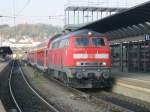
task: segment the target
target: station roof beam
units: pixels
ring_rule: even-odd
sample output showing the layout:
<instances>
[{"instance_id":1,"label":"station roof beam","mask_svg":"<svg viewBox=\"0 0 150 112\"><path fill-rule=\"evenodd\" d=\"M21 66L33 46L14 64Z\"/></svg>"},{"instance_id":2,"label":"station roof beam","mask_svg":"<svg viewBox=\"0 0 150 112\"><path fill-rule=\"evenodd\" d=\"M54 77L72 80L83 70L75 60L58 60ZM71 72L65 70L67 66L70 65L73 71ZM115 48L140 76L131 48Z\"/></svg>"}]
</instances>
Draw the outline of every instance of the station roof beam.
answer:
<instances>
[{"instance_id":1,"label":"station roof beam","mask_svg":"<svg viewBox=\"0 0 150 112\"><path fill-rule=\"evenodd\" d=\"M105 7L97 7L83 6L67 6L69 7L65 8L65 11L97 11L102 12L100 11L113 12L122 12L126 10L128 8L123 8L111 7L113 8L109 7L111 8Z\"/></svg>"},{"instance_id":2,"label":"station roof beam","mask_svg":"<svg viewBox=\"0 0 150 112\"><path fill-rule=\"evenodd\" d=\"M135 36L138 35L138 30L134 28L133 28L130 26L127 27L128 29L131 33L130 37L131 36Z\"/></svg>"},{"instance_id":3,"label":"station roof beam","mask_svg":"<svg viewBox=\"0 0 150 112\"><path fill-rule=\"evenodd\" d=\"M87 5L82 5L82 3L77 5L75 5L71 3L69 3L69 4L65 6L65 27L69 25L85 24L88 23L104 18L108 16L114 15L116 13L122 12L126 10L127 10L127 8L121 7L117 8L119 7L110 7L102 6L102 4L96 4L90 3Z\"/></svg>"},{"instance_id":4,"label":"station roof beam","mask_svg":"<svg viewBox=\"0 0 150 112\"><path fill-rule=\"evenodd\" d=\"M146 33L150 33L150 22L145 22L144 24L146 31L145 29Z\"/></svg>"},{"instance_id":5,"label":"station roof beam","mask_svg":"<svg viewBox=\"0 0 150 112\"><path fill-rule=\"evenodd\" d=\"M121 38L135 35L135 36L138 35L145 34L143 33L148 32L150 33L150 1L148 2L147 2L138 6L136 6L124 11L110 16L102 19L103 20L99 20L86 25L78 29L78 30L83 29L92 29L98 32L107 34L111 37L108 39L114 39L114 35L117 35L116 31L117 32L120 32L122 36L120 36L120 34L117 36ZM122 33L123 30L126 33ZM119 30L120 29L122 30Z\"/></svg>"}]
</instances>

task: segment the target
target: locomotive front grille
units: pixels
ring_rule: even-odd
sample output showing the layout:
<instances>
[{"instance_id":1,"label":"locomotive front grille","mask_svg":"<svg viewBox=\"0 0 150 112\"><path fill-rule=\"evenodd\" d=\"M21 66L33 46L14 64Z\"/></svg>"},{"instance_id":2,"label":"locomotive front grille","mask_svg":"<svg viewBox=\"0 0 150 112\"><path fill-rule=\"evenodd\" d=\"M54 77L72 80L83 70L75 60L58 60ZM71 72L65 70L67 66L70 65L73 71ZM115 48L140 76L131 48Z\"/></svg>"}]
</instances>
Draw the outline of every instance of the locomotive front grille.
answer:
<instances>
[{"instance_id":1,"label":"locomotive front grille","mask_svg":"<svg viewBox=\"0 0 150 112\"><path fill-rule=\"evenodd\" d=\"M77 65L82 66L93 66L94 67L99 66L103 66L103 62L81 62Z\"/></svg>"},{"instance_id":2,"label":"locomotive front grille","mask_svg":"<svg viewBox=\"0 0 150 112\"><path fill-rule=\"evenodd\" d=\"M85 62L84 65L87 66L98 66L100 64L96 62Z\"/></svg>"}]
</instances>

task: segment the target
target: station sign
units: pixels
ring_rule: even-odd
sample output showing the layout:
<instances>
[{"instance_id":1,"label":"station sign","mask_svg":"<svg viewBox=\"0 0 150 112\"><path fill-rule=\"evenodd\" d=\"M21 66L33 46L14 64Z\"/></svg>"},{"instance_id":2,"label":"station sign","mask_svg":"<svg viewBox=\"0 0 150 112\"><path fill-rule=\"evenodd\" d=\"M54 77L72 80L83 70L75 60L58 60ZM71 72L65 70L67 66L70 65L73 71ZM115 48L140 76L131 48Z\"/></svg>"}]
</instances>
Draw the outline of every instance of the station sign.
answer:
<instances>
[{"instance_id":1,"label":"station sign","mask_svg":"<svg viewBox=\"0 0 150 112\"><path fill-rule=\"evenodd\" d=\"M145 41L149 41L150 39L150 35L149 34L145 34Z\"/></svg>"}]
</instances>

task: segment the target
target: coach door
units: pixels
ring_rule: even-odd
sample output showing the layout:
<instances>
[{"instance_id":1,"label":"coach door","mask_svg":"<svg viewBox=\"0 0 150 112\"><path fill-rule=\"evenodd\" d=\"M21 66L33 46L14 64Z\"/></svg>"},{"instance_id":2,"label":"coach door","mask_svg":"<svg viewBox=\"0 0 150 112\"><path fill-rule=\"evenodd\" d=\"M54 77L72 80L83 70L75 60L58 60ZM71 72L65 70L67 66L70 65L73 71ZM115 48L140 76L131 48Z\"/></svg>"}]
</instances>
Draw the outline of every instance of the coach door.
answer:
<instances>
[{"instance_id":1,"label":"coach door","mask_svg":"<svg viewBox=\"0 0 150 112\"><path fill-rule=\"evenodd\" d=\"M37 53L35 51L33 55L34 55L34 64L36 64L37 60Z\"/></svg>"},{"instance_id":2,"label":"coach door","mask_svg":"<svg viewBox=\"0 0 150 112\"><path fill-rule=\"evenodd\" d=\"M46 68L47 60L47 55L48 49L44 49L44 68Z\"/></svg>"}]
</instances>

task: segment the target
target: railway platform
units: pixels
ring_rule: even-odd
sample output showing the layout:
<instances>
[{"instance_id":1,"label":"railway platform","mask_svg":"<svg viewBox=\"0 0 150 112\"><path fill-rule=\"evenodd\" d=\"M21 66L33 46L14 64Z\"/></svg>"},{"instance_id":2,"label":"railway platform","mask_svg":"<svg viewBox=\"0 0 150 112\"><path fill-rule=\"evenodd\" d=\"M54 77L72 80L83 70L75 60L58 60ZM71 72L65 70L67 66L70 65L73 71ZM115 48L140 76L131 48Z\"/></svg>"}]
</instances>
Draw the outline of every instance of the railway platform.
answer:
<instances>
[{"instance_id":1,"label":"railway platform","mask_svg":"<svg viewBox=\"0 0 150 112\"><path fill-rule=\"evenodd\" d=\"M1 101L0 99L0 112L6 112Z\"/></svg>"},{"instance_id":2,"label":"railway platform","mask_svg":"<svg viewBox=\"0 0 150 112\"><path fill-rule=\"evenodd\" d=\"M120 72L112 71L112 75L114 78L115 79L115 83L112 90L113 92L125 95L131 97L142 100L148 102L150 102L150 73L134 73Z\"/></svg>"},{"instance_id":3,"label":"railway platform","mask_svg":"<svg viewBox=\"0 0 150 112\"><path fill-rule=\"evenodd\" d=\"M0 62L0 74L4 69L9 63L9 61L5 62ZM6 111L1 101L1 98L0 100L0 112L6 112Z\"/></svg>"},{"instance_id":4,"label":"railway platform","mask_svg":"<svg viewBox=\"0 0 150 112\"><path fill-rule=\"evenodd\" d=\"M0 62L0 74L1 72L9 63L9 61L4 61L6 62Z\"/></svg>"}]
</instances>

